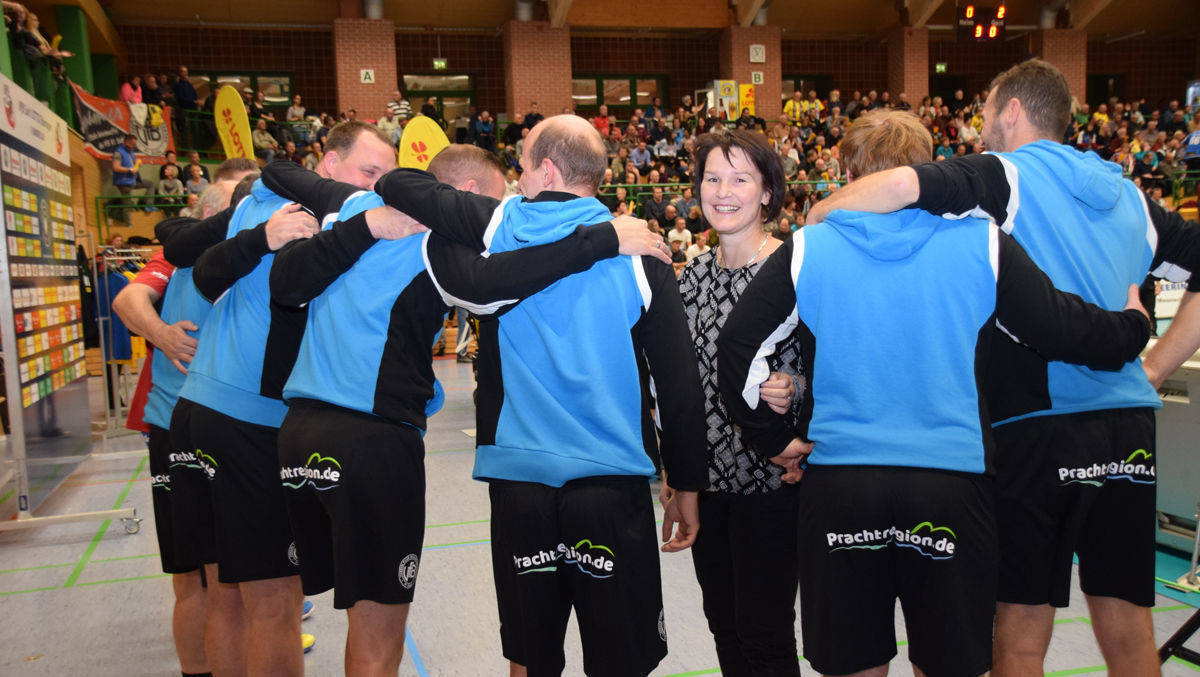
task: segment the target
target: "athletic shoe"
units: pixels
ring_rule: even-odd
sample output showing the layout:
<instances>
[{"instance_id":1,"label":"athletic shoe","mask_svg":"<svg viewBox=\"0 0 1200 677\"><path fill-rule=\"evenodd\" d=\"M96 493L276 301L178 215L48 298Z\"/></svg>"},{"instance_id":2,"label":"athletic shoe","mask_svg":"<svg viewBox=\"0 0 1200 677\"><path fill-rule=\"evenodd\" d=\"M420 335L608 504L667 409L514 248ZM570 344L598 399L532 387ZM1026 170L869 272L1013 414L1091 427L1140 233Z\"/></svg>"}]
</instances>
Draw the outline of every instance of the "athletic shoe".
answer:
<instances>
[{"instance_id":1,"label":"athletic shoe","mask_svg":"<svg viewBox=\"0 0 1200 677\"><path fill-rule=\"evenodd\" d=\"M302 606L302 615L301 613L302 620L306 620L313 615L315 609L315 605L310 600L304 599Z\"/></svg>"},{"instance_id":2,"label":"athletic shoe","mask_svg":"<svg viewBox=\"0 0 1200 677\"><path fill-rule=\"evenodd\" d=\"M303 653L307 654L310 652L315 644L315 639L314 635L305 633L302 636L302 641Z\"/></svg>"}]
</instances>

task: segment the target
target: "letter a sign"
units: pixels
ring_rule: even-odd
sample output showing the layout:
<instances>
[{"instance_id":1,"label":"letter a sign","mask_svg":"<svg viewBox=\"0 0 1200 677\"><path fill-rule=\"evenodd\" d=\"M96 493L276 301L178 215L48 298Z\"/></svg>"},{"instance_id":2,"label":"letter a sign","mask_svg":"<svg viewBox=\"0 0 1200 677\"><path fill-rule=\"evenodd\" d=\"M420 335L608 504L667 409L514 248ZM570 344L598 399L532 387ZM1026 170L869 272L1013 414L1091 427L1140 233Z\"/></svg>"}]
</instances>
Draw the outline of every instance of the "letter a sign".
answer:
<instances>
[{"instance_id":1,"label":"letter a sign","mask_svg":"<svg viewBox=\"0 0 1200 677\"><path fill-rule=\"evenodd\" d=\"M369 84L375 84L375 74L374 69L360 69L360 83Z\"/></svg>"}]
</instances>

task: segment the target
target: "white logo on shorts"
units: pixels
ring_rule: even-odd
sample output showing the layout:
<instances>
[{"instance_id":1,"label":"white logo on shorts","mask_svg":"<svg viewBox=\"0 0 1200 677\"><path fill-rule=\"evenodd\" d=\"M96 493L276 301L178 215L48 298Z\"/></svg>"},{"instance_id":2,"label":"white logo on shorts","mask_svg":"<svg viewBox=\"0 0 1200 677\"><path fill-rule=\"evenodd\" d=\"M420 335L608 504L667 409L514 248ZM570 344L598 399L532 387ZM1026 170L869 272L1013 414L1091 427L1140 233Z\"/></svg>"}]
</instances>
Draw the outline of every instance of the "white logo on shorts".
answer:
<instances>
[{"instance_id":1,"label":"white logo on shorts","mask_svg":"<svg viewBox=\"0 0 1200 677\"><path fill-rule=\"evenodd\" d=\"M289 546L287 552L287 557L290 563L294 566L298 566L299 564L298 556L296 546L293 541Z\"/></svg>"},{"instance_id":2,"label":"white logo on shorts","mask_svg":"<svg viewBox=\"0 0 1200 677\"><path fill-rule=\"evenodd\" d=\"M418 573L419 561L417 555L413 554L409 554L401 562L398 569L398 576L400 584L406 589L412 589Z\"/></svg>"},{"instance_id":3,"label":"white logo on shorts","mask_svg":"<svg viewBox=\"0 0 1200 677\"><path fill-rule=\"evenodd\" d=\"M664 610L660 609L660 612L658 616L658 632L660 637L663 642L667 642L667 635L665 625L665 621Z\"/></svg>"}]
</instances>

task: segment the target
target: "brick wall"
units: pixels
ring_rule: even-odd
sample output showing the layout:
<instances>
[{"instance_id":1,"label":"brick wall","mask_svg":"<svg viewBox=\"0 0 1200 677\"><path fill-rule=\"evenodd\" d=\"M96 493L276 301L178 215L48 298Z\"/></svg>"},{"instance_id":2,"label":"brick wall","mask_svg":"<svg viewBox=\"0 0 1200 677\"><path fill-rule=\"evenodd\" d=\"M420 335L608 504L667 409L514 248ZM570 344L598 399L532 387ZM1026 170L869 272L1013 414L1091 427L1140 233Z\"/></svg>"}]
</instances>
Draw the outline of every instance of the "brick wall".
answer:
<instances>
[{"instance_id":1,"label":"brick wall","mask_svg":"<svg viewBox=\"0 0 1200 677\"><path fill-rule=\"evenodd\" d=\"M572 70L574 74L661 75L666 77L664 105L673 108L678 106L684 94L690 94L718 77L718 58L711 39L688 37L625 38L621 37L586 37L572 36L571 41ZM623 118L632 112L632 107L610 107L610 113Z\"/></svg>"},{"instance_id":2,"label":"brick wall","mask_svg":"<svg viewBox=\"0 0 1200 677\"><path fill-rule=\"evenodd\" d=\"M763 71L763 84L755 86L756 116L767 119L777 118L782 112L781 90L782 74L781 28L769 26L753 26L747 27L731 26L722 30L719 40L718 59L718 71L721 79L734 79L740 84L752 84L751 72ZM762 63L750 63L749 52L751 44L762 44L766 50L766 61Z\"/></svg>"},{"instance_id":3,"label":"brick wall","mask_svg":"<svg viewBox=\"0 0 1200 677\"><path fill-rule=\"evenodd\" d=\"M361 118L373 119L380 116L386 103L397 88L397 65L394 21L387 19L339 19L334 20L333 40L338 109L343 110L355 109ZM362 84L360 71L367 68L374 69L375 82Z\"/></svg>"},{"instance_id":4,"label":"brick wall","mask_svg":"<svg viewBox=\"0 0 1200 677\"><path fill-rule=\"evenodd\" d=\"M898 27L889 34L887 44L887 87L893 98L904 92L910 103L918 102L929 93L929 30L925 28Z\"/></svg>"},{"instance_id":5,"label":"brick wall","mask_svg":"<svg viewBox=\"0 0 1200 677\"><path fill-rule=\"evenodd\" d=\"M552 28L548 23L535 21L525 22L513 20L504 25L503 40L504 67L506 88L506 110L511 114L528 111L531 102L538 101L541 114L548 116L559 113L565 107L571 105L571 42L568 28Z\"/></svg>"},{"instance_id":6,"label":"brick wall","mask_svg":"<svg viewBox=\"0 0 1200 677\"><path fill-rule=\"evenodd\" d=\"M1130 99L1146 98L1151 103L1156 105L1163 99L1177 98L1183 100L1188 80L1200 78L1200 39L1171 39L1137 38L1110 44L1099 41L1088 41L1087 46L1087 73L1124 75L1123 95Z\"/></svg>"},{"instance_id":7,"label":"brick wall","mask_svg":"<svg viewBox=\"0 0 1200 677\"><path fill-rule=\"evenodd\" d=\"M781 42L782 60L782 73L786 75L822 75L832 77L832 87L842 89L842 99L847 101L855 89L864 92L872 89L881 90L887 88L887 53L885 45L880 42L865 42L850 40L785 40Z\"/></svg>"},{"instance_id":8,"label":"brick wall","mask_svg":"<svg viewBox=\"0 0 1200 677\"><path fill-rule=\"evenodd\" d=\"M1048 29L1034 32L1031 51L1040 58L1051 63L1063 72L1072 95L1080 101L1085 101L1087 65L1087 37L1084 31L1065 29Z\"/></svg>"},{"instance_id":9,"label":"brick wall","mask_svg":"<svg viewBox=\"0 0 1200 677\"><path fill-rule=\"evenodd\" d=\"M446 73L473 75L476 97L476 104L480 110L488 110L494 114L506 110L503 42L499 35L454 35L442 34L440 38L440 55L448 60ZM432 74L432 59L438 55L438 35L430 33L397 33L395 38L398 73L401 79L407 74ZM410 103L419 111L421 101L419 95L412 95Z\"/></svg>"},{"instance_id":10,"label":"brick wall","mask_svg":"<svg viewBox=\"0 0 1200 677\"><path fill-rule=\"evenodd\" d=\"M166 73L174 75L180 65L187 65L192 72L215 70L244 71L278 71L291 73L293 91L302 95L306 106L313 111L336 111L336 95L332 30L261 30L167 26L116 26L127 50L129 73Z\"/></svg>"}]
</instances>

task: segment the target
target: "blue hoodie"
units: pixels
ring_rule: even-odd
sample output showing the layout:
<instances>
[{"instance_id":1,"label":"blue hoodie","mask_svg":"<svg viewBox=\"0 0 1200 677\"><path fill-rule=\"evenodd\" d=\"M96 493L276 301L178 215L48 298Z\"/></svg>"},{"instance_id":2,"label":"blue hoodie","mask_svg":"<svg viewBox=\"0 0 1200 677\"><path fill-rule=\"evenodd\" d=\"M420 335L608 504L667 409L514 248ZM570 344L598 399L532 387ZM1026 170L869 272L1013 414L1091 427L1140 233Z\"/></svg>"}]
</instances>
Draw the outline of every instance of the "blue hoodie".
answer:
<instances>
[{"instance_id":1,"label":"blue hoodie","mask_svg":"<svg viewBox=\"0 0 1200 677\"><path fill-rule=\"evenodd\" d=\"M1015 167L1015 187L1010 198L1009 222L1003 225L1059 289L1077 294L1087 301L1109 309L1123 309L1129 285L1140 285L1147 275L1157 243L1157 234L1146 210L1145 200L1134 183L1123 179L1120 168L1091 152L1083 153L1059 143L1042 140L998 156ZM1046 368L1051 408L998 421L996 425L1034 416L1131 407L1161 408L1161 400L1148 381L1139 358L1116 372L1103 372L1072 364L1051 361Z\"/></svg>"},{"instance_id":2,"label":"blue hoodie","mask_svg":"<svg viewBox=\"0 0 1200 677\"><path fill-rule=\"evenodd\" d=\"M480 439L473 474L478 479L504 479L560 486L571 479L602 475L653 475L654 469L643 446L641 389L635 364L635 347L631 332L648 303L650 291L639 260L622 256L597 262L590 270L566 277L520 303L498 319L498 347L503 379L503 398L493 440ZM592 197L558 201L506 200L484 239L490 253L557 241L581 225L611 221L611 213Z\"/></svg>"},{"instance_id":3,"label":"blue hoodie","mask_svg":"<svg viewBox=\"0 0 1200 677\"><path fill-rule=\"evenodd\" d=\"M950 222L920 210L905 210L888 216L835 210L823 224L806 227L797 233L797 245L803 247L801 265L795 278L798 317L818 339L811 380L812 416L808 436L816 443L809 462L830 465L918 466L977 473L986 471L979 396L974 370L978 335L996 309L996 273L989 256L989 222L973 218Z\"/></svg>"}]
</instances>

